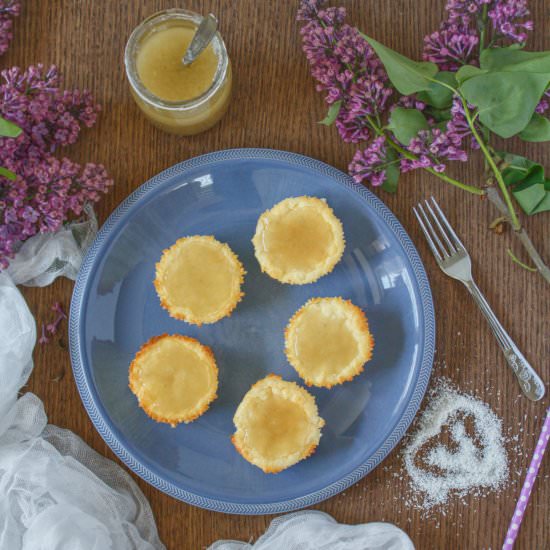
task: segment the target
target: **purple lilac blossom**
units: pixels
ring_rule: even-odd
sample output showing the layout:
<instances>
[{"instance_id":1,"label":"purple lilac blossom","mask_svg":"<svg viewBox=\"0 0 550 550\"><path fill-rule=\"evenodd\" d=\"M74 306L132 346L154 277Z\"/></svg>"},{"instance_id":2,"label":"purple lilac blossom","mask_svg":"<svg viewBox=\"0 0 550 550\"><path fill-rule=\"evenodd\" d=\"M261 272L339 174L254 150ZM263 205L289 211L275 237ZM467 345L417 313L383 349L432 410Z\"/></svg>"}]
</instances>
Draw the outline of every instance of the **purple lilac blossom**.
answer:
<instances>
[{"instance_id":1,"label":"purple lilac blossom","mask_svg":"<svg viewBox=\"0 0 550 550\"><path fill-rule=\"evenodd\" d=\"M388 100L393 93L392 89L386 86L380 81L376 75L369 75L358 78L358 81L351 85L348 101L344 107L340 112L335 124L340 134L344 141L354 143L367 140L370 138L371 127L368 119L369 116L375 116L386 110Z\"/></svg>"},{"instance_id":2,"label":"purple lilac blossom","mask_svg":"<svg viewBox=\"0 0 550 550\"><path fill-rule=\"evenodd\" d=\"M527 8L527 0L510 0L504 1L500 0L491 3L488 10L488 16L492 23L494 31L497 35L501 35L515 42L524 43L528 37L526 31L533 31L533 21L524 19L531 14Z\"/></svg>"},{"instance_id":3,"label":"purple lilac blossom","mask_svg":"<svg viewBox=\"0 0 550 550\"><path fill-rule=\"evenodd\" d=\"M305 23L301 30L303 49L310 64L312 75L318 83L316 91L325 92L325 100L329 105L341 100L341 105L335 125L344 141L356 143L371 138L368 117L381 115L388 108L388 100L393 92L382 64L366 41L355 28L345 23L345 8L324 7L325 2L318 0L303 0L298 11L298 20Z\"/></svg>"},{"instance_id":4,"label":"purple lilac blossom","mask_svg":"<svg viewBox=\"0 0 550 550\"><path fill-rule=\"evenodd\" d=\"M20 2L17 0L0 0L0 56L6 52L13 37L12 28L13 18L19 15L20 11Z\"/></svg>"},{"instance_id":5,"label":"purple lilac blossom","mask_svg":"<svg viewBox=\"0 0 550 550\"><path fill-rule=\"evenodd\" d=\"M476 31L463 25L447 22L442 24L440 30L429 35L424 38L424 51L423 55L424 59L437 64L440 70L449 71L455 71L461 66L470 63L479 41Z\"/></svg>"},{"instance_id":6,"label":"purple lilac blossom","mask_svg":"<svg viewBox=\"0 0 550 550\"><path fill-rule=\"evenodd\" d=\"M451 116L451 120L447 124L446 131L451 133L460 138L461 142L466 138L470 138L470 147L473 149L479 149L479 144L473 136L465 115L464 108L460 99L454 97L450 112ZM474 122L474 126L478 132L482 131L477 121ZM473 110L475 106L468 104L468 109Z\"/></svg>"},{"instance_id":7,"label":"purple lilac blossom","mask_svg":"<svg viewBox=\"0 0 550 550\"><path fill-rule=\"evenodd\" d=\"M301 30L304 50L311 66L311 73L317 81L317 90L326 93L326 100L330 105L340 100L341 106L335 124L344 141L355 143L373 138L371 120L379 126L383 115L397 106L426 110L426 105L412 96L401 97L391 106L389 101L393 93L382 65L366 42L355 29L344 23L345 12L343 8L323 8L325 2L321 0L302 0L298 18L306 23ZM447 6L448 17L438 31L425 38L424 58L437 64L440 70L456 70L464 64L476 64L479 44L478 23L485 9L490 35L487 40L499 40L503 38L522 43L527 37L525 31L533 28L532 22L524 19L529 15L525 0L449 0ZM421 132L405 147L413 158L395 154L394 162L399 162L402 172L418 168L429 168L439 172L444 172L448 160L467 161L466 142L474 149L480 147L471 132L460 100L455 98L450 112L451 118L443 128L427 114L429 129ZM385 180L388 163L386 136L375 137L364 150L358 150L349 166L350 173L357 182L368 181L375 186L381 185ZM546 92L536 111L544 114L550 107L550 92Z\"/></svg>"},{"instance_id":8,"label":"purple lilac blossom","mask_svg":"<svg viewBox=\"0 0 550 550\"><path fill-rule=\"evenodd\" d=\"M548 89L543 95L541 100L537 106L536 109L536 113L541 114L541 115L546 113L550 107L550 89Z\"/></svg>"},{"instance_id":9,"label":"purple lilac blossom","mask_svg":"<svg viewBox=\"0 0 550 550\"><path fill-rule=\"evenodd\" d=\"M392 110L397 107L401 107L423 111L426 109L426 103L417 99L413 96L401 96L397 102L392 106L390 110Z\"/></svg>"},{"instance_id":10,"label":"purple lilac blossom","mask_svg":"<svg viewBox=\"0 0 550 550\"><path fill-rule=\"evenodd\" d=\"M62 305L58 302L57 301L51 306L51 310L58 316L61 316L62 318L67 319L67 315L64 310Z\"/></svg>"},{"instance_id":11,"label":"purple lilac blossom","mask_svg":"<svg viewBox=\"0 0 550 550\"><path fill-rule=\"evenodd\" d=\"M81 214L85 202L96 202L112 183L104 167L100 165L89 163L82 166L65 157L59 159L53 155L57 150L77 141L82 126L90 127L95 123L99 109L88 91L60 90L61 80L55 67L45 70L42 65L30 66L25 72L17 67L0 72L0 115L18 125L24 131L16 138L0 138L0 164L17 175L15 181L0 176L0 269L6 268L21 242L36 234L56 231L68 219Z\"/></svg>"},{"instance_id":12,"label":"purple lilac blossom","mask_svg":"<svg viewBox=\"0 0 550 550\"><path fill-rule=\"evenodd\" d=\"M533 31L533 22L525 19L531 14L527 8L527 0L449 0L446 6L449 22L471 27L475 27L478 18L482 17L483 10L486 9L494 39L506 38L514 42L522 43L526 41L527 37L526 31Z\"/></svg>"},{"instance_id":13,"label":"purple lilac blossom","mask_svg":"<svg viewBox=\"0 0 550 550\"><path fill-rule=\"evenodd\" d=\"M406 172L413 169L420 168L432 168L437 172L443 172L446 167L442 159L450 160L467 161L467 153L461 147L462 138L457 134L449 130L444 131L438 128L430 128L432 129L420 131L417 136L412 139L406 149L418 157L414 159L401 158L401 172Z\"/></svg>"},{"instance_id":14,"label":"purple lilac blossom","mask_svg":"<svg viewBox=\"0 0 550 550\"><path fill-rule=\"evenodd\" d=\"M387 166L387 155L385 142L385 138L381 136L376 138L363 150L358 150L355 154L348 168L350 174L357 183L365 181L369 181L371 185L376 186L382 185L385 179L386 175L385 167Z\"/></svg>"},{"instance_id":15,"label":"purple lilac blossom","mask_svg":"<svg viewBox=\"0 0 550 550\"><path fill-rule=\"evenodd\" d=\"M479 144L473 137L464 113L464 109L460 100L455 97L451 110L451 118L443 129L433 126L434 121L429 122L433 125L430 129L419 132L417 136L411 140L406 149L418 157L415 159L402 158L400 163L401 171L406 172L418 168L432 168L438 172L443 172L446 167L444 161L467 161L468 156L464 146L464 141L469 139L471 148L479 148Z\"/></svg>"},{"instance_id":16,"label":"purple lilac blossom","mask_svg":"<svg viewBox=\"0 0 550 550\"><path fill-rule=\"evenodd\" d=\"M44 345L48 343L49 343L49 339L46 334L46 328L44 324L42 324L41 333L41 335L39 339L38 338L38 342L40 345Z\"/></svg>"},{"instance_id":17,"label":"purple lilac blossom","mask_svg":"<svg viewBox=\"0 0 550 550\"><path fill-rule=\"evenodd\" d=\"M312 0L304 0L299 10L298 19L307 22L302 30L303 47L311 66L312 74L318 82L316 90L326 92L326 103L342 102L335 124L344 141L355 143L372 139L372 121L379 125L382 116L394 107L399 106L424 110L427 105L411 96L402 97L394 105L390 105L390 99L393 93L383 66L368 44L357 31L344 23L346 11L341 8L323 8L324 2ZM429 167L441 172L445 167L443 160L466 160L466 153L461 147L463 137L462 128L463 117L457 112L456 128L452 127L444 131L434 128L415 138L410 145L410 152L415 154L415 158L408 160L396 155L392 162L400 162L404 171L419 167ZM367 181L377 187L385 181L388 162L385 137L381 136L374 138L365 149L357 151L349 167L350 173L357 182Z\"/></svg>"},{"instance_id":18,"label":"purple lilac blossom","mask_svg":"<svg viewBox=\"0 0 550 550\"><path fill-rule=\"evenodd\" d=\"M425 42L423 58L437 64L441 70L455 70L465 64L477 64L477 47L479 43L477 24L483 16L483 10L487 10L487 26L489 33L488 39L495 41L506 39L515 43L523 44L527 38L527 31L533 30L533 21L526 19L530 14L527 8L527 0L449 0L446 6L447 19L442 22L439 30L425 37Z\"/></svg>"}]
</instances>

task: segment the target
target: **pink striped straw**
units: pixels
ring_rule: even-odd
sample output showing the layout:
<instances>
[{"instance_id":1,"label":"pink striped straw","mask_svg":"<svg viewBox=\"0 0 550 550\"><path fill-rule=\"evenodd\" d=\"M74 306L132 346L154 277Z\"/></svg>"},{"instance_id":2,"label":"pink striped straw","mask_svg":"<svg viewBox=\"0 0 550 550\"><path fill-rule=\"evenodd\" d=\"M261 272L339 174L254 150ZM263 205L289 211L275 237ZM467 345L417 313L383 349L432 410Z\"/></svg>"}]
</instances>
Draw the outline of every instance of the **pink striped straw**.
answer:
<instances>
[{"instance_id":1,"label":"pink striped straw","mask_svg":"<svg viewBox=\"0 0 550 550\"><path fill-rule=\"evenodd\" d=\"M511 522L509 526L503 546L503 550L511 550L514 545L528 502L537 474L539 470L546 447L550 438L550 408L549 408L531 461Z\"/></svg>"}]
</instances>

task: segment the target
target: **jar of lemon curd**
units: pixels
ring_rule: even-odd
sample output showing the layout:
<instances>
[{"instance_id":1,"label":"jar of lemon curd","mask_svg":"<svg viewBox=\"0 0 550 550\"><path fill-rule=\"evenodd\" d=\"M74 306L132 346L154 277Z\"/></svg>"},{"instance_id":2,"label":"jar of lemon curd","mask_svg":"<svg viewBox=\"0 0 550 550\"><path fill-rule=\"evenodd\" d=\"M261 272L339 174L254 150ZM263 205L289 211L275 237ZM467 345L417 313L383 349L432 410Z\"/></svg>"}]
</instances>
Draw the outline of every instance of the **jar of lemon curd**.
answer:
<instances>
[{"instance_id":1,"label":"jar of lemon curd","mask_svg":"<svg viewBox=\"0 0 550 550\"><path fill-rule=\"evenodd\" d=\"M223 40L218 31L209 45L190 65L184 66L181 60L202 19L201 15L182 9L169 9L155 14L143 21L131 34L125 49L125 67L132 94L136 102L147 118L156 126L165 131L182 135L191 135L207 130L217 123L226 112L230 100L232 83L231 66Z\"/></svg>"}]
</instances>

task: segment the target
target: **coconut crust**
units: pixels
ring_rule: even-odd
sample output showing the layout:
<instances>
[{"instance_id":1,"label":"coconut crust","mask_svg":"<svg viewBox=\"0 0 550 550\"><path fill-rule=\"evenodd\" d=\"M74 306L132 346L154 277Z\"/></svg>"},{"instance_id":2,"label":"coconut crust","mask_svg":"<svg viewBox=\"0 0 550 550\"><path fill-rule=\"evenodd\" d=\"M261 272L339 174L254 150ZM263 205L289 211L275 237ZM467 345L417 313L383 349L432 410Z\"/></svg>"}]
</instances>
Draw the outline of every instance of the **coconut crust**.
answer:
<instances>
[{"instance_id":1,"label":"coconut crust","mask_svg":"<svg viewBox=\"0 0 550 550\"><path fill-rule=\"evenodd\" d=\"M324 425L324 420L319 417L314 397L306 390L294 382L284 381L279 375L270 374L253 384L239 405L234 417L234 423L237 429L231 438L231 440L237 451L245 460L258 467L265 473L273 474L278 473L311 456L318 446L321 435L321 429ZM269 459L260 455L257 450L247 445L246 437L248 409L252 405L252 401L265 399L265 393L268 389L278 396L281 396L303 407L310 424L311 432L308 436L303 449L294 450L291 454L273 459Z\"/></svg>"},{"instance_id":2,"label":"coconut crust","mask_svg":"<svg viewBox=\"0 0 550 550\"><path fill-rule=\"evenodd\" d=\"M330 273L341 259L345 248L345 238L342 224L326 201L317 197L306 196L288 198L276 204L271 208L262 213L258 220L255 234L252 240L256 257L263 272L282 283L298 285L313 283L323 276ZM286 271L271 258L263 243L263 237L272 217L279 215L286 209L290 211L305 206L312 206L317 209L319 216L331 227L334 239L325 260L309 271Z\"/></svg>"},{"instance_id":3,"label":"coconut crust","mask_svg":"<svg viewBox=\"0 0 550 550\"><path fill-rule=\"evenodd\" d=\"M364 371L364 366L372 357L374 345L374 339L370 331L367 318L363 310L351 302L340 297L326 298L317 297L309 300L291 317L285 329L285 354L289 362L308 386L323 387L329 389L336 385L350 381ZM294 339L294 331L308 307L314 304L321 304L325 302L343 309L351 323L351 331L359 345L358 356L336 376L329 379L323 378L313 379L295 353L292 343Z\"/></svg>"},{"instance_id":4,"label":"coconut crust","mask_svg":"<svg viewBox=\"0 0 550 550\"><path fill-rule=\"evenodd\" d=\"M211 348L190 337L178 334L171 335L167 334L158 335L153 337L144 344L136 354L129 368L129 387L138 400L139 405L149 417L158 422L170 424L172 427L176 427L179 423L189 423L195 420L207 411L211 403L217 398L218 376L218 370L213 352ZM165 338L176 339L184 342L195 350L199 350L202 356L207 362L208 367L212 369L215 376L215 382L212 388L200 406L189 413L178 417L166 417L154 411L145 401L140 391L140 386L139 374L140 362L146 355L149 350Z\"/></svg>"},{"instance_id":5,"label":"coconut crust","mask_svg":"<svg viewBox=\"0 0 550 550\"><path fill-rule=\"evenodd\" d=\"M195 235L197 236L184 237L180 238L171 246L163 250L160 260L156 263L155 276L153 283L160 300L160 304L169 314L173 318L184 321L199 326L203 324L211 324L216 322L225 317L229 317L244 296L241 287L243 285L246 272L238 257L228 245L219 241L212 235ZM238 277L238 289L230 297L225 308L221 310L215 315L204 318L198 317L194 314L192 310L181 305L176 306L170 302L168 293L163 283L163 279L166 272L166 269L170 262L172 253L185 243L190 241L191 239L200 240L218 245L224 254L232 264Z\"/></svg>"},{"instance_id":6,"label":"coconut crust","mask_svg":"<svg viewBox=\"0 0 550 550\"><path fill-rule=\"evenodd\" d=\"M276 474L293 465L276 467L272 466L259 466L253 462L254 456L248 452L248 450L242 446L240 444L234 434L231 438L233 444L238 452L244 459L253 464L259 467L264 473L271 474ZM307 459L309 456L313 455L319 445L313 443L310 448L305 451L303 455L299 460L299 461Z\"/></svg>"}]
</instances>

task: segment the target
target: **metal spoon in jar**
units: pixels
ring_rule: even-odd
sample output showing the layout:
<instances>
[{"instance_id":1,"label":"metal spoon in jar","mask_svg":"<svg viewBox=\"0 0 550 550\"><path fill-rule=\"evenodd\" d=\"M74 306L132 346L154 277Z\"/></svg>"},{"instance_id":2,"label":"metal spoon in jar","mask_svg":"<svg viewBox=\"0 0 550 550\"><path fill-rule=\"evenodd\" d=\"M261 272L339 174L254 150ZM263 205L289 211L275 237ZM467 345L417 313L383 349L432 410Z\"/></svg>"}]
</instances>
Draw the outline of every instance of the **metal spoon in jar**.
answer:
<instances>
[{"instance_id":1,"label":"metal spoon in jar","mask_svg":"<svg viewBox=\"0 0 550 550\"><path fill-rule=\"evenodd\" d=\"M217 31L218 21L216 17L212 14L209 14L203 18L196 32L183 57L182 62L184 66L191 64L204 50L210 43Z\"/></svg>"}]
</instances>

